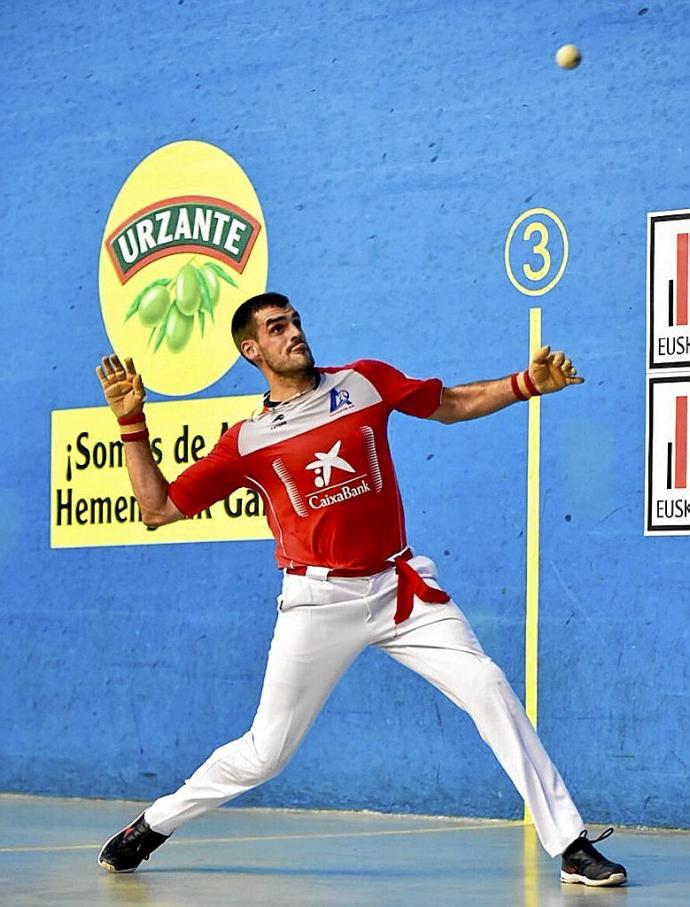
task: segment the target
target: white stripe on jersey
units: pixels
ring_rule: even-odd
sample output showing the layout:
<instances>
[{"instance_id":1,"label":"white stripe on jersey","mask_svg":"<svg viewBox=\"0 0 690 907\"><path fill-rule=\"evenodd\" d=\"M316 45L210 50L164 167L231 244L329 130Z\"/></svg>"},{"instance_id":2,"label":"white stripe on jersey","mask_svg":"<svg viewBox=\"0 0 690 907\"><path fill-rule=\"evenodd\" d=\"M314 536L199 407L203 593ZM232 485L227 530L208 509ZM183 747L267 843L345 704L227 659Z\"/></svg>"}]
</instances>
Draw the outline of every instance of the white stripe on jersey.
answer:
<instances>
[{"instance_id":1,"label":"white stripe on jersey","mask_svg":"<svg viewBox=\"0 0 690 907\"><path fill-rule=\"evenodd\" d=\"M382 398L375 386L365 377L352 369L344 369L334 373L320 373L319 385L312 391L272 408L251 420L242 423L238 436L238 452L243 456L322 426L343 416L382 402ZM334 408L329 402L330 414L324 421L324 397L339 404ZM367 437L367 443L370 447L372 442Z\"/></svg>"}]
</instances>

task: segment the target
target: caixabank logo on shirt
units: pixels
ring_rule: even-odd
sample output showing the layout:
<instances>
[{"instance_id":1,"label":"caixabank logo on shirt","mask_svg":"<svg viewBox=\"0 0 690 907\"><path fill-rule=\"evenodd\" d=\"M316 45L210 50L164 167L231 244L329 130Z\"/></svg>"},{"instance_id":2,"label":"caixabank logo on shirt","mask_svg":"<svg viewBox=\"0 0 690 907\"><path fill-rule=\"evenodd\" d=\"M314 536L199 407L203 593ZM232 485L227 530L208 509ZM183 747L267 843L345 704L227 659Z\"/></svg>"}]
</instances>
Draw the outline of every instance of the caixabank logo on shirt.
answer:
<instances>
[{"instance_id":1,"label":"caixabank logo on shirt","mask_svg":"<svg viewBox=\"0 0 690 907\"><path fill-rule=\"evenodd\" d=\"M315 452L315 459L306 466L307 471L312 471L314 478L314 484L319 491L306 495L310 507L316 510L360 496L371 491L371 486L367 475L358 475L339 481L330 482L334 473L339 474L356 473L355 468L340 455L341 440L337 440L329 450L324 452L320 451Z\"/></svg>"},{"instance_id":2,"label":"caixabank logo on shirt","mask_svg":"<svg viewBox=\"0 0 690 907\"><path fill-rule=\"evenodd\" d=\"M289 499L297 515L306 519L311 512L346 502L372 492L379 493L383 487L383 480L377 453L373 429L367 425L359 427L363 445L363 452L357 451L357 458L348 454L349 460L341 451L342 440L337 440L326 450L315 450L311 460L304 465L304 473L295 477L280 457L272 462L273 469L285 487ZM351 461L367 463L365 467L356 468ZM308 475L306 486L304 479Z\"/></svg>"},{"instance_id":3,"label":"caixabank logo on shirt","mask_svg":"<svg viewBox=\"0 0 690 907\"><path fill-rule=\"evenodd\" d=\"M243 300L265 290L268 261L265 224L258 198L246 174L228 154L213 145L196 141L183 141L161 147L143 160L127 178L110 211L101 248L99 271L99 285L102 314L113 351L133 358L148 388L172 396L191 394L213 384L239 358L230 336L231 317Z\"/></svg>"}]
</instances>

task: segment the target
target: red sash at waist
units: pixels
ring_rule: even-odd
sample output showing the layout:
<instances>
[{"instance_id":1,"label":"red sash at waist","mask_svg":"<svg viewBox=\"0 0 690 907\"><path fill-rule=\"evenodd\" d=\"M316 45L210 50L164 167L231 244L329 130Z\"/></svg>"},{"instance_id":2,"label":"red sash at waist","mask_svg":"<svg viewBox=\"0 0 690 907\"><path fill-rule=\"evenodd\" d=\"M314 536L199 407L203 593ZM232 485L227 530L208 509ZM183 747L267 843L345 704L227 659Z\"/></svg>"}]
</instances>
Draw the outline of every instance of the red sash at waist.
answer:
<instances>
[{"instance_id":1,"label":"red sash at waist","mask_svg":"<svg viewBox=\"0 0 690 907\"><path fill-rule=\"evenodd\" d=\"M324 576L345 577L361 577L375 575L394 567L398 578L394 623L399 624L408 619L413 609L414 596L427 603L447 603L451 597L444 591L429 585L414 569L409 563L413 556L412 551L408 548L399 555L379 564L370 566L365 569L328 569ZM286 567L286 573L296 575L307 575L309 567L305 566Z\"/></svg>"}]
</instances>

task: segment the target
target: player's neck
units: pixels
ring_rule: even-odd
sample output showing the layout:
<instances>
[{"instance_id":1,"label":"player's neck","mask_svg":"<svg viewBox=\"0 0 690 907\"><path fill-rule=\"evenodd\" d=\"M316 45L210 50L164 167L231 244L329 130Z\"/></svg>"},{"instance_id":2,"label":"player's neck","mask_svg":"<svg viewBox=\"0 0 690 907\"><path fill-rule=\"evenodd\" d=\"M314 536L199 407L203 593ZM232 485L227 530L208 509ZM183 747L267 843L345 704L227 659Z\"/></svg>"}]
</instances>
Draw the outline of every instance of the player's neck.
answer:
<instances>
[{"instance_id":1,"label":"player's neck","mask_svg":"<svg viewBox=\"0 0 690 907\"><path fill-rule=\"evenodd\" d=\"M303 372L287 375L272 373L266 376L269 385L268 398L271 403L277 403L286 402L311 390L315 387L317 378L317 371L313 367Z\"/></svg>"}]
</instances>

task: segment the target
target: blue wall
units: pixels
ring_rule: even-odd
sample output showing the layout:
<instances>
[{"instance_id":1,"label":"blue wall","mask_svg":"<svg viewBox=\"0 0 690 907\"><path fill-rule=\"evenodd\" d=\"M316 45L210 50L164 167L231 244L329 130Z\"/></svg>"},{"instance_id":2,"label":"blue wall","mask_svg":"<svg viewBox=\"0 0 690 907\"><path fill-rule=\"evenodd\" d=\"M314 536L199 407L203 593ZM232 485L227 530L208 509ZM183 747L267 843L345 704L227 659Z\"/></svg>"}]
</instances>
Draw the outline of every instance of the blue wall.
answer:
<instances>
[{"instance_id":1,"label":"blue wall","mask_svg":"<svg viewBox=\"0 0 690 907\"><path fill-rule=\"evenodd\" d=\"M690 815L687 754L690 720L685 538L643 538L646 211L690 207L688 100L690 3L666 0L552 3L428 0L328 2L159 0L125 5L29 0L3 8L2 224L5 445L1 483L3 592L0 649L0 789L68 795L151 798L175 787L216 745L246 731L257 701L279 582L269 542L66 550L49 549L50 411L102 403L93 368L108 347L97 297L97 261L107 213L123 180L141 159L163 143L190 138L219 144L241 164L259 193L269 233L270 286L290 294L304 314L312 345L324 364L373 355L419 375L438 374L449 383L507 374L526 363L529 301L506 280L502 245L511 222L528 207L547 206L565 220L571 244L571 260L559 286L542 298L544 339L571 352L588 383L542 405L542 518L539 730L587 820L686 826ZM369 651L343 680L294 761L278 779L245 797L242 804L348 807L518 818L522 804L467 718L416 677ZM391 428L413 545L437 560L443 582L465 609L483 643L523 695L527 408L516 406L489 419L451 428L395 416ZM216 396L259 391L256 372L241 362L203 395ZM552 63L557 46L577 41L586 55L580 70L566 74Z\"/></svg>"}]
</instances>

